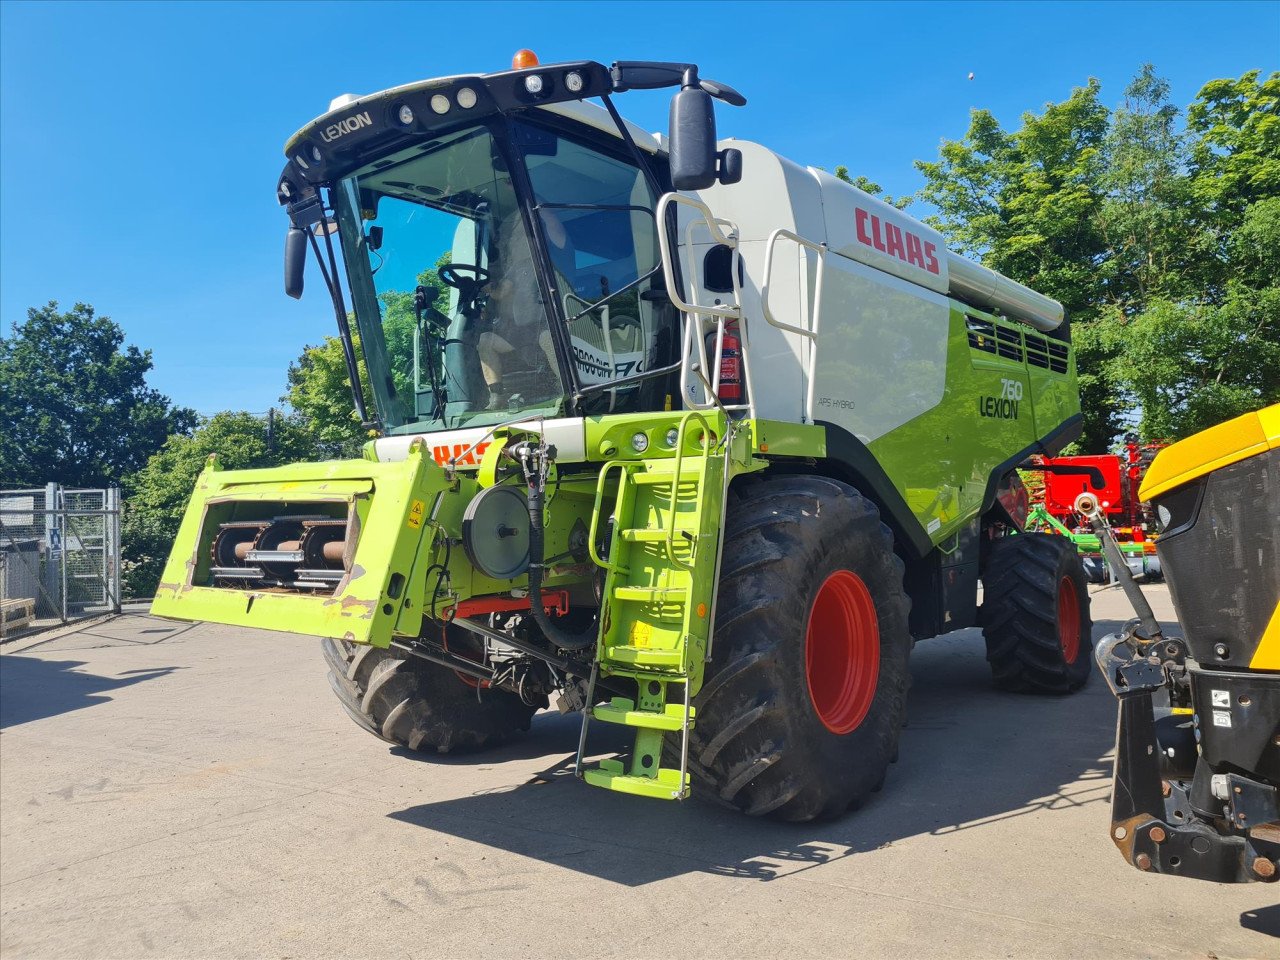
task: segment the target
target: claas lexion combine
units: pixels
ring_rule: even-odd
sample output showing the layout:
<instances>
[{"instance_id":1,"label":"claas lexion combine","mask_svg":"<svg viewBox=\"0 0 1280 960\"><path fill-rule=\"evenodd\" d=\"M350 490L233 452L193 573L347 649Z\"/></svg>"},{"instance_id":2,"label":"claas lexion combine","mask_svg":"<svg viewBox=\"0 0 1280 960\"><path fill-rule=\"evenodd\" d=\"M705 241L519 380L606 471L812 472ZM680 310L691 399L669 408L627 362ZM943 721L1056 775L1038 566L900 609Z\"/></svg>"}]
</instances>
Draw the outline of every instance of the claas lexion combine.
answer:
<instances>
[{"instance_id":1,"label":"claas lexion combine","mask_svg":"<svg viewBox=\"0 0 1280 960\"><path fill-rule=\"evenodd\" d=\"M744 97L688 64L584 61L542 65L523 53L512 71L420 81L368 96L344 96L288 141L277 197L288 213L285 291L299 297L309 250L332 301L359 415L375 434L362 459L230 472L212 462L199 479L153 605L156 614L321 636L332 688L355 722L385 740L424 752L489 747L519 732L552 700L583 715L576 774L594 786L667 800L702 792L751 813L798 820L841 814L880 788L898 749L913 641L981 623L996 683L1010 689L1064 694L1082 686L1092 668L1089 602L1080 560L1069 539L1023 532L1027 501L1015 469L1033 455L1054 455L1079 432L1075 358L1060 304L948 251L939 233L820 169L802 167L755 143L716 139L713 100L742 107ZM674 87L668 135L651 135L622 119L613 99L626 90ZM592 723L634 728L628 755L589 762Z\"/></svg>"}]
</instances>

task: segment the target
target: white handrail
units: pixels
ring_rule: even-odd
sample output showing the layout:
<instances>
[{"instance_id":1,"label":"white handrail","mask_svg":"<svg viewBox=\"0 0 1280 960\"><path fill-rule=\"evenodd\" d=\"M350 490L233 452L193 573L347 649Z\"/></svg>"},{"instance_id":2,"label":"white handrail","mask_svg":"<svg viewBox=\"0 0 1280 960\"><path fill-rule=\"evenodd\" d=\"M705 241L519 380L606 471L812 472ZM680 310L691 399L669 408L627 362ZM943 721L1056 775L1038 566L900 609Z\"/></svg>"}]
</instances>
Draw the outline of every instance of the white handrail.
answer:
<instances>
[{"instance_id":1,"label":"white handrail","mask_svg":"<svg viewBox=\"0 0 1280 960\"><path fill-rule=\"evenodd\" d=\"M725 322L728 318L741 320L741 287L738 274L741 258L733 223L715 217L708 207L700 201L677 193L667 193L659 201L655 212L659 227L659 241L666 291L673 304L688 317L682 339L681 372L680 383L682 402L695 409L710 409L721 405L718 397L709 397L701 403L693 399L690 388L695 385L690 381L691 361L696 360L702 371L712 374L708 379L713 394L718 391ZM693 232L700 226L705 226L713 243L729 247L733 254L731 269L733 289L733 303L728 305L702 305L698 300L697 267L693 257ZM703 215L700 219L692 219L685 229L685 275L690 281L692 303L686 302L676 286L673 253L666 227L668 210L672 204L685 204ZM702 322L704 318L716 320L715 361L710 363L703 337ZM746 357L747 349L745 331L739 323L745 384L750 398L750 372ZM750 403L731 405L728 409L751 409Z\"/></svg>"},{"instance_id":2,"label":"white handrail","mask_svg":"<svg viewBox=\"0 0 1280 960\"><path fill-rule=\"evenodd\" d=\"M802 335L812 340L816 337L816 324L812 324L808 327L802 327L780 321L775 318L769 306L769 296L774 250L779 239L788 239L800 246L813 250L819 254L818 269L813 316L816 318L821 294L827 248L826 243L816 243L783 228L778 228L771 233L766 244L765 260L760 294L762 310L766 322L777 328Z\"/></svg>"},{"instance_id":3,"label":"white handrail","mask_svg":"<svg viewBox=\"0 0 1280 960\"><path fill-rule=\"evenodd\" d=\"M821 304L828 247L826 243L816 243L784 228L778 228L771 233L767 242L760 295L762 312L766 322L779 329L797 334L806 339L805 359L802 374L805 398L802 413L802 422L812 423L815 388L814 364L816 355L816 341L819 333ZM818 267L813 299L813 306L807 326L803 327L781 321L774 316L769 304L769 296L774 252L778 239L788 239L803 248L813 250L818 256Z\"/></svg>"},{"instance_id":4,"label":"white handrail","mask_svg":"<svg viewBox=\"0 0 1280 960\"><path fill-rule=\"evenodd\" d=\"M664 271L664 279L668 296L676 307L683 312L713 316L738 317L738 306L724 307L704 306L686 303L675 286L672 253L670 247L670 239L665 228L667 210L672 203L685 204L704 214L704 221L714 242L736 249L736 238L732 238L719 231L720 222L703 203L677 193L667 193L659 200L656 216L659 226L659 242Z\"/></svg>"}]
</instances>

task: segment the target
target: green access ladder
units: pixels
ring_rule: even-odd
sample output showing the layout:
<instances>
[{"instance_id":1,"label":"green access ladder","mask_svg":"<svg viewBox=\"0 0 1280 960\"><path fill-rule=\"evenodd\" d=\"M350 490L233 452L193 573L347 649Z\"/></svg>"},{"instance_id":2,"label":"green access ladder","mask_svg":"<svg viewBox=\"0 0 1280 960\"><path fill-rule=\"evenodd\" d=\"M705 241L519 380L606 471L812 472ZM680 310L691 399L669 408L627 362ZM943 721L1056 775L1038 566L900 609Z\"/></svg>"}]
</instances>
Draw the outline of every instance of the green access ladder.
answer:
<instances>
[{"instance_id":1,"label":"green access ladder","mask_svg":"<svg viewBox=\"0 0 1280 960\"><path fill-rule=\"evenodd\" d=\"M696 720L692 699L698 693L709 654L731 438L725 435L733 427L723 419L692 411L681 416L673 455L634 461L614 460L606 463L599 477L590 543L593 560L607 571L599 637L574 771L591 785L659 799L683 799L690 793L687 766L689 733ZM636 728L629 766L619 759L606 759L589 768L582 762L591 719ZM594 707L594 686L599 677L632 679L638 688L634 699L620 696ZM680 737L679 769L662 767L664 739L671 734ZM607 517L613 526L606 558L599 555L596 525ZM614 498L611 517L602 505L612 485Z\"/></svg>"}]
</instances>

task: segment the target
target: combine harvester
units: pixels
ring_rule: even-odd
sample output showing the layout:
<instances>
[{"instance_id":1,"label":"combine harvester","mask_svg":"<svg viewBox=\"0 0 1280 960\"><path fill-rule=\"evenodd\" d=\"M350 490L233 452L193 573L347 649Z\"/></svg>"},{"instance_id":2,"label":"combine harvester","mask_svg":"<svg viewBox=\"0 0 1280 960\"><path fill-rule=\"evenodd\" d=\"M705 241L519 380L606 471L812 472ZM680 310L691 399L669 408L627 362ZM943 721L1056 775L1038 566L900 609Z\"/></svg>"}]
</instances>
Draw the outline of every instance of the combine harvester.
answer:
<instances>
[{"instance_id":1,"label":"combine harvester","mask_svg":"<svg viewBox=\"0 0 1280 960\"><path fill-rule=\"evenodd\" d=\"M300 297L308 248L331 299L360 417L376 434L360 460L223 472L214 460L199 479L152 608L158 615L320 635L336 695L357 724L388 741L428 752L488 747L522 730L551 699L583 716L576 772L595 786L667 800L705 792L751 813L800 820L840 814L880 788L899 747L912 640L982 623L997 684L1008 689L1058 694L1077 690L1091 673L1089 602L1079 556L1066 538L1023 533L1027 502L1015 469L1033 455L1053 455L1080 431L1075 359L1060 304L947 251L939 233L823 171L800 166L755 143L716 140L713 99L742 107L744 97L688 64L580 61L543 66L523 51L511 71L420 81L365 97L345 96L289 140L277 195L291 219L285 250L286 292ZM674 87L668 136L653 136L622 120L612 99L625 90ZM630 756L590 763L589 721L633 728ZM364 407L358 350L375 410Z\"/></svg>"}]
</instances>

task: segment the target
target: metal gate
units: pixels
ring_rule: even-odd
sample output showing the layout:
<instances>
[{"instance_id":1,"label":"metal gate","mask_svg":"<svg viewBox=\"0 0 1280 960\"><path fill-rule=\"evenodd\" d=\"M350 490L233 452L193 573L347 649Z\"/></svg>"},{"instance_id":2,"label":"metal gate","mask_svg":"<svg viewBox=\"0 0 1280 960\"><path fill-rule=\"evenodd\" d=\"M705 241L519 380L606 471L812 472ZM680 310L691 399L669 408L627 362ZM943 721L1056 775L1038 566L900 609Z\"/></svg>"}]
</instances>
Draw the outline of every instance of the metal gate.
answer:
<instances>
[{"instance_id":1,"label":"metal gate","mask_svg":"<svg viewBox=\"0 0 1280 960\"><path fill-rule=\"evenodd\" d=\"M94 489L69 489L52 482L42 489L0 490L0 635L41 622L65 622L76 618L120 611L120 497L118 488Z\"/></svg>"}]
</instances>

